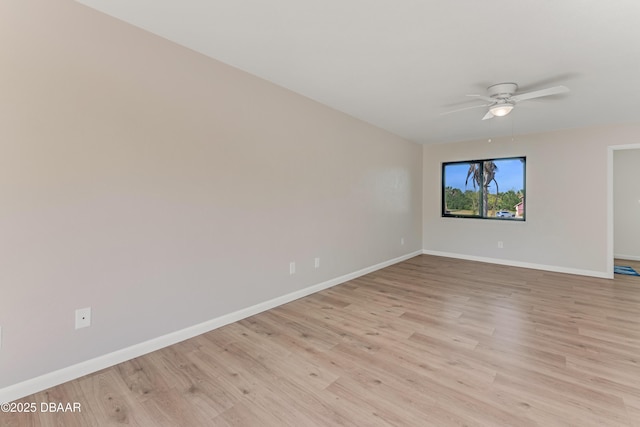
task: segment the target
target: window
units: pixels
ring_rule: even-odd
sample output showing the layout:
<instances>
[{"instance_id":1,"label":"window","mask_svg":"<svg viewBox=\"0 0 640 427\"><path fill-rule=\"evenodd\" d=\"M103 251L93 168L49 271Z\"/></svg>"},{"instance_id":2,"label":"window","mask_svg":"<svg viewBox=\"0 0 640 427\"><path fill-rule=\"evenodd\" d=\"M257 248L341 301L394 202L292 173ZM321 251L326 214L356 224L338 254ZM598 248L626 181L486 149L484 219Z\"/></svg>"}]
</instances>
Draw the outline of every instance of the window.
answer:
<instances>
[{"instance_id":1,"label":"window","mask_svg":"<svg viewBox=\"0 0 640 427\"><path fill-rule=\"evenodd\" d=\"M488 218L500 220L525 220L525 179L526 157L516 157L512 158L490 159L442 163L442 217L477 218Z\"/></svg>"}]
</instances>

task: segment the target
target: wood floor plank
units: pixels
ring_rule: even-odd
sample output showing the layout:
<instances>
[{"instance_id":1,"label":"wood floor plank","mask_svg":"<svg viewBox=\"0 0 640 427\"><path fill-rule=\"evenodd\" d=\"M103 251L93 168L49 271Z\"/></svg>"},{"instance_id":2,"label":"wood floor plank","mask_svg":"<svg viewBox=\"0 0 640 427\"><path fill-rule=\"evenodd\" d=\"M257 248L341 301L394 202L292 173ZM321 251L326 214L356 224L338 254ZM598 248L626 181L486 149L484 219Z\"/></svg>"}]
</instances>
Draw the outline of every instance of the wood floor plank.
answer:
<instances>
[{"instance_id":1,"label":"wood floor plank","mask_svg":"<svg viewBox=\"0 0 640 427\"><path fill-rule=\"evenodd\" d=\"M640 277L618 275L609 280L422 255L226 326L194 338L27 397L17 402L37 404L81 402L81 413L0 413L0 427L96 426L411 426L544 427L567 426L640 426ZM640 271L640 261L615 261L619 265L630 265Z\"/></svg>"}]
</instances>

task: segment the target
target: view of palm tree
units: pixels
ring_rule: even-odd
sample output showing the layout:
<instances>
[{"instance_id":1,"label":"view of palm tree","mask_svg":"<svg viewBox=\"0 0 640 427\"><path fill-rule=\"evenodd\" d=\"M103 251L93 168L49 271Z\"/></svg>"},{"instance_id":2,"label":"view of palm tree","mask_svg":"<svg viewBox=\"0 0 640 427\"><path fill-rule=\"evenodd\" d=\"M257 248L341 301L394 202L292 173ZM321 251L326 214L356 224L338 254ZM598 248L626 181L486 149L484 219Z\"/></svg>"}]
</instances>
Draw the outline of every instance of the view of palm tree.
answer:
<instances>
[{"instance_id":1,"label":"view of palm tree","mask_svg":"<svg viewBox=\"0 0 640 427\"><path fill-rule=\"evenodd\" d=\"M486 217L488 213L489 203L488 197L489 193L489 187L491 182L495 182L496 190L496 202L497 202L499 193L498 188L498 183L495 179L495 175L498 169L498 168L494 161L485 161L482 163L471 163L468 170L465 182L465 186L467 185L470 177L472 178L472 182L474 189L477 187L482 189L482 201L481 205L482 209L482 216ZM497 208L494 204L494 210Z\"/></svg>"},{"instance_id":2,"label":"view of palm tree","mask_svg":"<svg viewBox=\"0 0 640 427\"><path fill-rule=\"evenodd\" d=\"M493 159L477 161L443 163L443 216L461 216L508 219L524 219L524 210L525 158L510 158L506 159Z\"/></svg>"}]
</instances>

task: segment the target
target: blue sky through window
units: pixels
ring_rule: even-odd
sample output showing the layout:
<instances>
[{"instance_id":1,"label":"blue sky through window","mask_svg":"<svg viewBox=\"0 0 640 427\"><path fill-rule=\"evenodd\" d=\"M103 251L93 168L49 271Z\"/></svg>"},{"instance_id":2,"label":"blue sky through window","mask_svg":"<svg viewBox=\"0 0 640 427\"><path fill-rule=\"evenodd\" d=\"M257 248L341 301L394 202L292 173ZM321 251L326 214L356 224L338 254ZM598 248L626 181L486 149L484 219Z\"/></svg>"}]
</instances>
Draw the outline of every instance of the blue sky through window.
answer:
<instances>
[{"instance_id":1,"label":"blue sky through window","mask_svg":"<svg viewBox=\"0 0 640 427\"><path fill-rule=\"evenodd\" d=\"M520 158L513 159L499 159L494 161L498 168L495 178L498 183L500 193L512 190L516 193L524 188L524 163ZM461 163L459 164L452 164L446 165L445 172L445 187L450 187L457 188L463 191L470 190L474 190L472 179L470 176L468 184L465 188L465 182L469 168L469 163ZM495 183L492 182L488 189L490 193L495 194Z\"/></svg>"}]
</instances>

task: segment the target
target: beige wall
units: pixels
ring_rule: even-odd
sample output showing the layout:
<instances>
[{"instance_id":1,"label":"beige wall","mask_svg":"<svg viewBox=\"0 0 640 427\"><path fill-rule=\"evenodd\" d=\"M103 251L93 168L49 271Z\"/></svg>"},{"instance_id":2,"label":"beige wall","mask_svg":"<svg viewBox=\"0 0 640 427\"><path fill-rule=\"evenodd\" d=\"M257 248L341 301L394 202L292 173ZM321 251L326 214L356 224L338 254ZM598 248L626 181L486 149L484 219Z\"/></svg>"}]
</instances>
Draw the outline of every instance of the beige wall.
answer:
<instances>
[{"instance_id":1,"label":"beige wall","mask_svg":"<svg viewBox=\"0 0 640 427\"><path fill-rule=\"evenodd\" d=\"M422 147L290 92L69 1L36 1L8 0L0 3L0 278L0 321L3 337L0 353L0 390L10 385L266 301L422 249ZM74 309L89 306L93 309L93 327L74 331ZM297 274L289 276L289 261L297 262ZM320 269L313 269L314 257L321 257Z\"/></svg>"},{"instance_id":2,"label":"beige wall","mask_svg":"<svg viewBox=\"0 0 640 427\"><path fill-rule=\"evenodd\" d=\"M640 149L631 149L614 151L614 162L613 166L614 182L614 253L617 258L640 260Z\"/></svg>"},{"instance_id":3,"label":"beige wall","mask_svg":"<svg viewBox=\"0 0 640 427\"><path fill-rule=\"evenodd\" d=\"M640 133L640 125L622 125L536 134L498 139L425 146L424 151L424 214L423 239L426 252L473 259L483 259L501 263L528 266L588 275L607 276L609 257L607 251L608 147L613 145L636 144ZM441 187L441 163L449 161L503 157L527 156L527 218L526 222L513 222L473 219L442 218L440 209ZM504 241L504 249L498 249L497 241Z\"/></svg>"}]
</instances>

